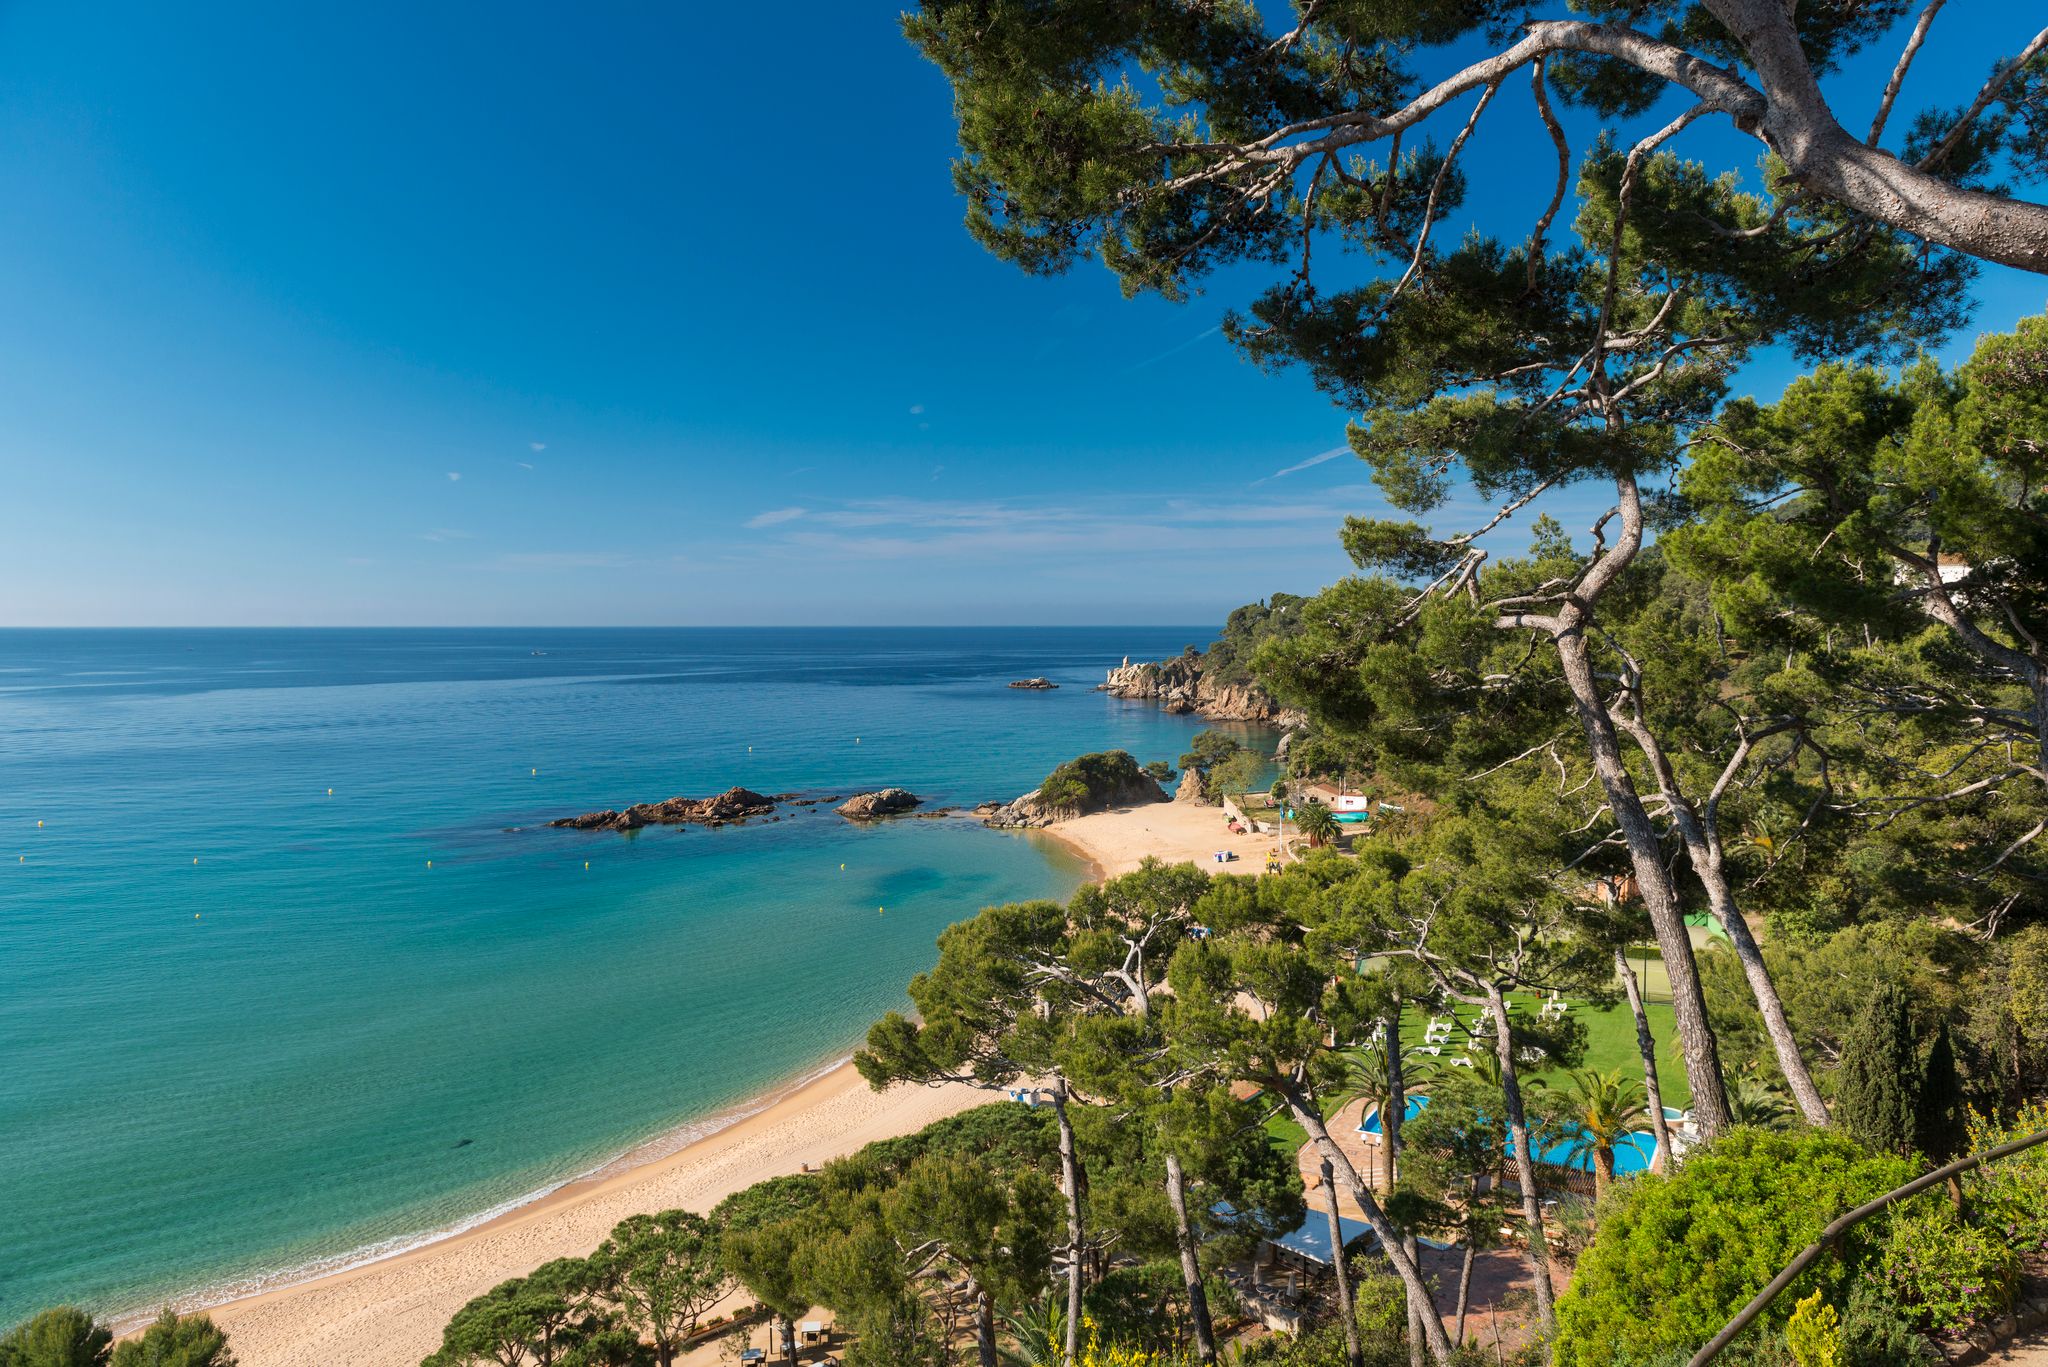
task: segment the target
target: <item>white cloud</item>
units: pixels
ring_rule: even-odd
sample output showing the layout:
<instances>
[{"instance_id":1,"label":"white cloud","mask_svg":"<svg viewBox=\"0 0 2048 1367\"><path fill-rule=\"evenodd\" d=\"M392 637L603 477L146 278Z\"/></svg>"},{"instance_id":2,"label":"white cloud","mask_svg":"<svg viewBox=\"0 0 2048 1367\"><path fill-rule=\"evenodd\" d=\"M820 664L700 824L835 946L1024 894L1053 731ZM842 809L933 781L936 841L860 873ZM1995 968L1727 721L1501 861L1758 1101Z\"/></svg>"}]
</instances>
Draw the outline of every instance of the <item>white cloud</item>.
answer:
<instances>
[{"instance_id":1,"label":"white cloud","mask_svg":"<svg viewBox=\"0 0 2048 1367\"><path fill-rule=\"evenodd\" d=\"M926 409L924 403L912 404L908 410L911 415L921 415L925 413Z\"/></svg>"},{"instance_id":2,"label":"white cloud","mask_svg":"<svg viewBox=\"0 0 2048 1367\"><path fill-rule=\"evenodd\" d=\"M474 534L467 531L455 529L436 529L420 534L420 539L437 543L466 540L472 539Z\"/></svg>"},{"instance_id":3,"label":"white cloud","mask_svg":"<svg viewBox=\"0 0 2048 1367\"><path fill-rule=\"evenodd\" d=\"M514 464L519 468L530 471L536 468L532 462L519 461Z\"/></svg>"},{"instance_id":4,"label":"white cloud","mask_svg":"<svg viewBox=\"0 0 2048 1367\"><path fill-rule=\"evenodd\" d=\"M446 478L451 482L459 482L462 477L460 472L451 471L446 473Z\"/></svg>"},{"instance_id":5,"label":"white cloud","mask_svg":"<svg viewBox=\"0 0 2048 1367\"><path fill-rule=\"evenodd\" d=\"M749 529L759 529L786 523L806 516L808 512L806 508L794 506L764 511L747 520L743 526Z\"/></svg>"},{"instance_id":6,"label":"white cloud","mask_svg":"<svg viewBox=\"0 0 2048 1367\"><path fill-rule=\"evenodd\" d=\"M529 443L530 450L536 453L543 452L546 448L546 443L535 441Z\"/></svg>"}]
</instances>

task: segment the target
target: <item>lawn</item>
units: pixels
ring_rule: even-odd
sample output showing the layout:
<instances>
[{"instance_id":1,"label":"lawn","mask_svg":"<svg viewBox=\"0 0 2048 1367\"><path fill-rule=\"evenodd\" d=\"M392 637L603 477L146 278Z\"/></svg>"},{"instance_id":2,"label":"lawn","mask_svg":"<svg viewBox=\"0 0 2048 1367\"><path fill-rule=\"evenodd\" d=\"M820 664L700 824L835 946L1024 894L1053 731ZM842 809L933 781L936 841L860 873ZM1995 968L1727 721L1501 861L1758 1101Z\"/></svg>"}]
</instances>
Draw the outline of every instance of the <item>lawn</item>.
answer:
<instances>
[{"instance_id":1,"label":"lawn","mask_svg":"<svg viewBox=\"0 0 2048 1367\"><path fill-rule=\"evenodd\" d=\"M1601 1010L1578 1004L1571 1013L1587 1027L1585 1050L1578 1067L1604 1072L1620 1069L1626 1078L1641 1079L1641 1065L1633 1019L1625 1001ZM1690 1101L1689 1087L1682 1068L1671 1056L1670 1043L1675 1033L1673 1013L1669 1003L1652 999L1645 1004L1652 1033L1658 1044L1659 1082L1663 1103L1683 1109ZM1404 1022L1403 1043L1411 1049L1421 1044L1426 1032L1427 1016L1415 1011ZM1524 1081L1560 1087L1569 1081L1565 1069L1551 1067L1522 1073ZM1540 1003L1538 996L1518 994L1509 997L1517 1006L1517 1016L1525 1010L1533 1015ZM1455 1034L1442 1059L1464 1051L1463 1037ZM1477 1010L1463 1007L1456 1015L1469 1026ZM1631 956L1639 975L1643 972L1641 958ZM1653 959L1650 966L1661 977L1661 964ZM1433 1064L1437 1060L1425 1055L1420 1061ZM1490 1035L1481 1044L1491 1049Z\"/></svg>"}]
</instances>

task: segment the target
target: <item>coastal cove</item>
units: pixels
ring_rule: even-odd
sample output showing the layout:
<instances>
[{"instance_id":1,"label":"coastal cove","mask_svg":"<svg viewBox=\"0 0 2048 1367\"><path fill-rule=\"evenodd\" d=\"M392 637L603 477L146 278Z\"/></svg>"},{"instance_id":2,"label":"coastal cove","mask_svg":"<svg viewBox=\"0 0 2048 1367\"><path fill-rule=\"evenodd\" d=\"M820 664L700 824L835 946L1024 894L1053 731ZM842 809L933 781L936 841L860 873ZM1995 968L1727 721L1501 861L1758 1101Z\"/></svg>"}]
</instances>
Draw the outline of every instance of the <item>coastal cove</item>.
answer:
<instances>
[{"instance_id":1,"label":"coastal cove","mask_svg":"<svg viewBox=\"0 0 2048 1367\"><path fill-rule=\"evenodd\" d=\"M0 632L0 728L10 756L0 826L16 835L0 917L1 1205L22 1218L0 1292L0 1321L61 1294L110 1313L261 1288L474 1223L576 1179L631 1180L610 1162L666 1163L714 1117L731 1118L842 1056L931 956L936 931L990 902L1067 893L1102 859L958 818L851 823L823 805L724 830L548 831L553 816L732 786L832 797L899 783L946 806L1013 797L1077 751L1115 747L1171 762L1202 723L1092 691L1119 658L1171 655L1200 630ZM1009 681L1040 674L1062 688L1013 692Z\"/></svg>"}]
</instances>

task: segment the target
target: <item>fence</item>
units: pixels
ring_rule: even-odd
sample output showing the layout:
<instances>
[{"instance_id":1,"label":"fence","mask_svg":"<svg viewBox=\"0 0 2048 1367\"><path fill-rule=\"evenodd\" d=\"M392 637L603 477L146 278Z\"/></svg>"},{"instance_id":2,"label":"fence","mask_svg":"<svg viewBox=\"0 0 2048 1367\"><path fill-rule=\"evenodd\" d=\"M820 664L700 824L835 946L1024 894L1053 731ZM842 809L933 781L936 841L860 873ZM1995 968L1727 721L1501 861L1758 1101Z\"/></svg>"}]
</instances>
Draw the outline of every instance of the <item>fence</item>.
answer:
<instances>
[{"instance_id":1,"label":"fence","mask_svg":"<svg viewBox=\"0 0 2048 1367\"><path fill-rule=\"evenodd\" d=\"M1838 1246L1843 1235L1857 1224L1901 1200L1909 1198L1961 1174L2048 1141L2048 1129L1940 1167L1841 1216L1825 1228L1819 1238L1803 1250L1707 1344L1692 1357L1688 1367L1705 1367L1750 1326L1794 1280L1824 1253Z\"/></svg>"}]
</instances>

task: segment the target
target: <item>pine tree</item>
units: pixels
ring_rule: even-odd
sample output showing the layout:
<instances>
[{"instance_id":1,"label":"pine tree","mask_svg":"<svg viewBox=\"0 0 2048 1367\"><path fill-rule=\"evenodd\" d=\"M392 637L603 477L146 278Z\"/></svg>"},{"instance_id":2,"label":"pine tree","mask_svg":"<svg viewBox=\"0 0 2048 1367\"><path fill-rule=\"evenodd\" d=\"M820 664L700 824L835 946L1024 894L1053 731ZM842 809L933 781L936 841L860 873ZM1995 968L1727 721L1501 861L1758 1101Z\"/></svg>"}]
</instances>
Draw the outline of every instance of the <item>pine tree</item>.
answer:
<instances>
[{"instance_id":1,"label":"pine tree","mask_svg":"<svg viewBox=\"0 0 2048 1367\"><path fill-rule=\"evenodd\" d=\"M1912 1150L1916 1139L1916 1114L1921 1082L1921 1067L1906 997L1900 988L1888 984L1874 994L1845 1041L1837 1091L1836 1117L1852 1135L1873 1151L1903 1154Z\"/></svg>"},{"instance_id":2,"label":"pine tree","mask_svg":"<svg viewBox=\"0 0 2048 1367\"><path fill-rule=\"evenodd\" d=\"M1948 1023L1944 1021L1937 1030L1920 1073L1916 1134L1916 1146L1927 1159L1937 1164L1951 1161L1967 1143L1963 1119L1962 1089Z\"/></svg>"}]
</instances>

